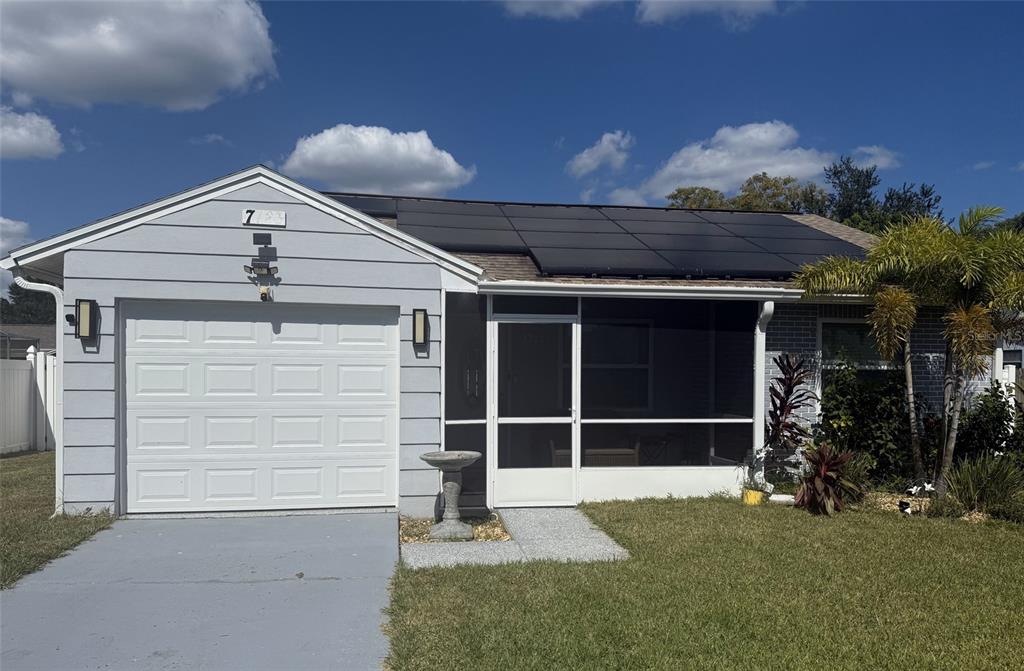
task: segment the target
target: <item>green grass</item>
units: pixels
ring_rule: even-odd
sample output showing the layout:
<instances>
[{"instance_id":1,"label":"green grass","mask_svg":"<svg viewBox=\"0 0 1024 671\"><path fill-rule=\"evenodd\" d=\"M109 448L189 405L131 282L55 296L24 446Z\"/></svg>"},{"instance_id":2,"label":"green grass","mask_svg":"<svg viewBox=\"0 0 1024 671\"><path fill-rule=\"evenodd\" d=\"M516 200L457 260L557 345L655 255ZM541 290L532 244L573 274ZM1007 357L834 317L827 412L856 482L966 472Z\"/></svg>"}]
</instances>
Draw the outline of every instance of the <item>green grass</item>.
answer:
<instances>
[{"instance_id":1,"label":"green grass","mask_svg":"<svg viewBox=\"0 0 1024 671\"><path fill-rule=\"evenodd\" d=\"M49 520L54 508L54 452L46 452L13 456L0 459L0 588L10 587L22 576L38 569L47 562L60 556L68 550L110 524L112 518L108 515L62 516Z\"/></svg>"},{"instance_id":2,"label":"green grass","mask_svg":"<svg viewBox=\"0 0 1024 671\"><path fill-rule=\"evenodd\" d=\"M1024 527L1003 523L972 524L956 520L905 518L892 513L850 512L828 519L783 506L745 507L732 500L719 498L586 504L582 509L633 554L629 561L608 564L566 565L550 563L412 571L401 567L394 578L388 630L392 642L388 665L394 670L441 669L982 669L1024 668Z\"/></svg>"}]
</instances>

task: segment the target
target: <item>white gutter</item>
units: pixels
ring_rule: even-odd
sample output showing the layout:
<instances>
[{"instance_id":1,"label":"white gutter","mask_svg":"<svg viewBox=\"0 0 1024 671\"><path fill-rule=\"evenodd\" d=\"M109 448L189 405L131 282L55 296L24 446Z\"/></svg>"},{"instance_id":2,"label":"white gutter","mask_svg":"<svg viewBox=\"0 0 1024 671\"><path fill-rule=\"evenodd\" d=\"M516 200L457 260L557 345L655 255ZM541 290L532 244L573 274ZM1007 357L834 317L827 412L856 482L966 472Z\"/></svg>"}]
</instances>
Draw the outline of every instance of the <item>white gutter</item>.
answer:
<instances>
[{"instance_id":1,"label":"white gutter","mask_svg":"<svg viewBox=\"0 0 1024 671\"><path fill-rule=\"evenodd\" d=\"M56 390L54 395L55 403L53 423L55 458L55 505L54 516L63 512L63 486L64 472L63 463L64 457L63 450L64 446L63 435L63 393L64 335L63 331L64 313L64 292L58 287L47 284L32 282L20 276L16 276L13 281L20 287L28 290L45 292L51 294L55 298L56 310L55 327L57 331L56 336L56 367L54 373L54 383Z\"/></svg>"},{"instance_id":2,"label":"white gutter","mask_svg":"<svg viewBox=\"0 0 1024 671\"><path fill-rule=\"evenodd\" d=\"M803 290L783 287L670 285L645 285L605 283L522 281L484 281L479 282L479 292L483 294L523 294L557 296L588 296L654 298L752 300L767 300L796 301L803 295Z\"/></svg>"},{"instance_id":3,"label":"white gutter","mask_svg":"<svg viewBox=\"0 0 1024 671\"><path fill-rule=\"evenodd\" d=\"M753 448L755 452L763 447L765 424L765 396L766 374L766 329L774 314L774 301L763 301L755 328L754 357L754 397L753 420Z\"/></svg>"}]
</instances>

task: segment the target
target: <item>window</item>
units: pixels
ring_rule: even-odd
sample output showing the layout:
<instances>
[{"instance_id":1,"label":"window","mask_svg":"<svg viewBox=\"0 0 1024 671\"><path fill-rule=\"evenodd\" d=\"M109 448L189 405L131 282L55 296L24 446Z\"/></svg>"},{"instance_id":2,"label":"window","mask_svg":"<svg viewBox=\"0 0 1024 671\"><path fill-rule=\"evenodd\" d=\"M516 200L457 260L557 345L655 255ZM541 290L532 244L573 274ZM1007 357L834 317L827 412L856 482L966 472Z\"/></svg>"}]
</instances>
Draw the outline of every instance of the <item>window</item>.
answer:
<instances>
[{"instance_id":1,"label":"window","mask_svg":"<svg viewBox=\"0 0 1024 671\"><path fill-rule=\"evenodd\" d=\"M832 372L839 368L843 361L849 362L857 369L859 378L866 382L875 382L882 383L888 381L898 366L892 361L882 357L870 332L870 325L860 320L852 321L829 321L820 323L821 337L821 391L828 387Z\"/></svg>"}]
</instances>

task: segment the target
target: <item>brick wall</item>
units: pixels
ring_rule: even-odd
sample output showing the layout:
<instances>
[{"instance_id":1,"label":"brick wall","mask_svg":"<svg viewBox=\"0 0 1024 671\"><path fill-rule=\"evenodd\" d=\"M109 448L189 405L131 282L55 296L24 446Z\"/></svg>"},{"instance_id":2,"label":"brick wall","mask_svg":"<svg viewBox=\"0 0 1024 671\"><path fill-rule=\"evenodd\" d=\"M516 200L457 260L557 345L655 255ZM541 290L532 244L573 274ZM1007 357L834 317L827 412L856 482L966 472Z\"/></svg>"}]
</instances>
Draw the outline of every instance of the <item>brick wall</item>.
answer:
<instances>
[{"instance_id":1,"label":"brick wall","mask_svg":"<svg viewBox=\"0 0 1024 671\"><path fill-rule=\"evenodd\" d=\"M818 324L820 320L837 319L864 319L869 306L845 304L813 304L800 302L776 304L774 316L768 327L766 335L766 385L770 385L773 378L780 374L772 359L782 353L796 354L803 358L814 373L813 384L816 391L820 393L820 357L818 338ZM919 314L918 322L911 334L915 388L917 397L927 405L929 412L938 413L942 404L944 348L941 308L923 308ZM816 421L817 406L803 409L798 415L809 425ZM770 396L765 388L766 414L770 408Z\"/></svg>"}]
</instances>

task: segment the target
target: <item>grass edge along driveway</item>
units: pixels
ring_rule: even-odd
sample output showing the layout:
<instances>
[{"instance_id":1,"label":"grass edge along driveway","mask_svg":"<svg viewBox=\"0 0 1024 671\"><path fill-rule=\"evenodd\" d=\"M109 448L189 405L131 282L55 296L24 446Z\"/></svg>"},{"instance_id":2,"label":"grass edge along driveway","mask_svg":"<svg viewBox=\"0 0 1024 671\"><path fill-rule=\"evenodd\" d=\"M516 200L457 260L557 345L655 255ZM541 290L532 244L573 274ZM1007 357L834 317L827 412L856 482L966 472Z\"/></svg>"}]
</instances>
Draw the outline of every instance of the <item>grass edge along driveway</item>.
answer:
<instances>
[{"instance_id":1,"label":"grass edge along driveway","mask_svg":"<svg viewBox=\"0 0 1024 671\"><path fill-rule=\"evenodd\" d=\"M110 524L113 518L107 514L69 516L61 515L50 519L54 509L54 452L15 454L0 459L0 588L7 589L24 575L36 571L48 562L61 556L75 546Z\"/></svg>"},{"instance_id":2,"label":"grass edge along driveway","mask_svg":"<svg viewBox=\"0 0 1024 671\"><path fill-rule=\"evenodd\" d=\"M998 522L975 524L953 520L902 517L893 513L854 511L824 519L784 506L746 507L731 499L651 500L583 505L583 510L633 555L628 562L573 565L544 562L496 567L463 567L414 571L400 567L395 576L387 629L392 642L388 665L395 671L446 668L513 669L640 669L867 668L1000 669L1024 667L1024 527Z\"/></svg>"}]
</instances>

